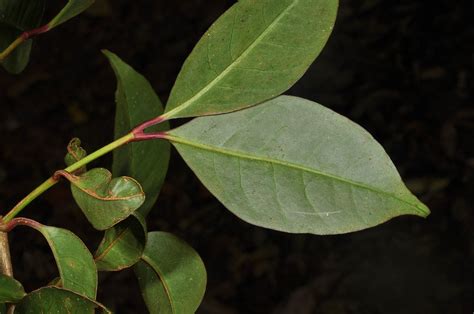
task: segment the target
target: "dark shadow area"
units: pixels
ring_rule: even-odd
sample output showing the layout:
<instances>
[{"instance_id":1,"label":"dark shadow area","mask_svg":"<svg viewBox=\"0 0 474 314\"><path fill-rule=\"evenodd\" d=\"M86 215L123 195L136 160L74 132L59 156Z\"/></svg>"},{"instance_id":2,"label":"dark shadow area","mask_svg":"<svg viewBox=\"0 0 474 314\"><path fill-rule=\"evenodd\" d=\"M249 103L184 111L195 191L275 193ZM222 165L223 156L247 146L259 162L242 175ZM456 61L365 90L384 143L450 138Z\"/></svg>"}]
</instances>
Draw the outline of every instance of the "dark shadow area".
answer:
<instances>
[{"instance_id":1,"label":"dark shadow area","mask_svg":"<svg viewBox=\"0 0 474 314\"><path fill-rule=\"evenodd\" d=\"M240 220L228 211L206 190L174 150L167 179L155 209L149 218L149 230L168 230L188 241L202 256L209 274L208 291L199 313L222 314L244 313L305 314L315 313L332 314L419 314L472 313L474 309L474 140L473 71L474 32L472 0L456 1L398 1L364 0L360 1L341 1L338 21L327 48L305 76L287 93L314 100L354 120L372 133L388 152L410 189L431 208L432 214L426 220L415 217L400 217L375 228L351 234L334 236L292 235L254 227ZM114 109L115 77L100 49L105 48L116 53L148 78L162 99L166 100L181 66L196 42L214 20L234 2L221 0L153 1L98 0L98 4L88 12L35 41L30 64L23 74L15 76L0 72L0 208L2 214L56 170L62 167L67 143L73 137L80 137L89 153L112 140ZM68 228L77 234L94 250L101 237L87 222L72 200L68 186L61 183L32 204L23 214L45 224ZM45 242L38 234L20 229L11 234L16 277L30 290L50 282L56 270ZM101 275L99 299L117 313L146 313L132 270ZM112 157L108 156L93 164L109 167Z\"/></svg>"}]
</instances>

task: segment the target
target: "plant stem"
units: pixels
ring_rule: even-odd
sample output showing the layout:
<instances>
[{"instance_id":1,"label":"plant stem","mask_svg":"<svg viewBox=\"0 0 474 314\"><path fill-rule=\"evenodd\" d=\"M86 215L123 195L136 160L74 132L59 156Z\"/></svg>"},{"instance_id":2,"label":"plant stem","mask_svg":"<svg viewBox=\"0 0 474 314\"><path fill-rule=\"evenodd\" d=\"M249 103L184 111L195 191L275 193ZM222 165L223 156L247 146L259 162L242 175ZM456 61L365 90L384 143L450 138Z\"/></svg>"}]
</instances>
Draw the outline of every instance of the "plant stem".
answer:
<instances>
[{"instance_id":1,"label":"plant stem","mask_svg":"<svg viewBox=\"0 0 474 314\"><path fill-rule=\"evenodd\" d=\"M0 53L0 62L1 62L7 58L14 50L24 42L32 37L43 33L48 31L49 29L49 25L47 24L38 28L28 31L26 31L23 33L8 46L5 50Z\"/></svg>"},{"instance_id":2,"label":"plant stem","mask_svg":"<svg viewBox=\"0 0 474 314\"><path fill-rule=\"evenodd\" d=\"M126 135L105 146L94 152L70 166L64 169L64 171L69 172L73 172L79 169L98 158L114 150L115 149L132 141L135 139L135 135L132 132ZM12 220L16 216L29 204L39 196L53 186L58 182L57 178L51 177L48 179L35 189L22 200L9 212L3 217L3 222L6 223Z\"/></svg>"},{"instance_id":3,"label":"plant stem","mask_svg":"<svg viewBox=\"0 0 474 314\"><path fill-rule=\"evenodd\" d=\"M8 235L6 232L0 231L0 273L10 277L13 277L13 272L10 254L9 244L8 239Z\"/></svg>"}]
</instances>

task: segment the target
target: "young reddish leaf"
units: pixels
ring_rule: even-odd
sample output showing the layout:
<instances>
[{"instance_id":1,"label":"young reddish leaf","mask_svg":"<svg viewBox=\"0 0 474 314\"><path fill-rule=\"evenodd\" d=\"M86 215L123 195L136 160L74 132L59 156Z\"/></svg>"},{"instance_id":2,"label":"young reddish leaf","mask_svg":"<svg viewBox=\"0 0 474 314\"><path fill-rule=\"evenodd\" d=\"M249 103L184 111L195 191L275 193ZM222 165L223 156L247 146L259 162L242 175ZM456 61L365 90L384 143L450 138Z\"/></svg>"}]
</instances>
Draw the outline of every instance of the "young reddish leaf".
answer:
<instances>
[{"instance_id":1,"label":"young reddish leaf","mask_svg":"<svg viewBox=\"0 0 474 314\"><path fill-rule=\"evenodd\" d=\"M138 262L144 251L147 238L146 225L144 218L137 211L128 218L112 228L106 230L104 237L95 254L95 260L99 271L118 271L131 266Z\"/></svg>"},{"instance_id":2,"label":"young reddish leaf","mask_svg":"<svg viewBox=\"0 0 474 314\"><path fill-rule=\"evenodd\" d=\"M23 287L20 282L6 275L0 274L0 303L16 303L22 299L26 294Z\"/></svg>"},{"instance_id":3,"label":"young reddish leaf","mask_svg":"<svg viewBox=\"0 0 474 314\"><path fill-rule=\"evenodd\" d=\"M91 224L98 230L105 230L115 225L128 217L138 208L142 205L145 199L145 195L139 183L131 177L121 177L112 179L112 175L107 169L101 168L95 168L79 176L74 175L63 171L58 171L55 175L64 177L71 182L71 188L73 196L77 203L84 213Z\"/></svg>"},{"instance_id":4,"label":"young reddish leaf","mask_svg":"<svg viewBox=\"0 0 474 314\"><path fill-rule=\"evenodd\" d=\"M146 79L114 54L108 51L103 52L108 58L117 78L115 130L115 137L120 138L129 132L134 127L143 122L159 116L163 113L163 107L158 97L149 83ZM138 210L145 218L156 201L167 172L170 155L170 144L166 141L143 141L129 144L114 150L113 161L113 176L129 176L135 178L142 186L147 197L144 204ZM146 130L149 132L156 132L169 130L169 122L163 122Z\"/></svg>"},{"instance_id":5,"label":"young reddish leaf","mask_svg":"<svg viewBox=\"0 0 474 314\"><path fill-rule=\"evenodd\" d=\"M25 31L38 27L40 25L44 10L45 0L0 0L0 53L2 52ZM18 47L2 62L2 66L9 72L17 74L24 70L28 62L31 49L31 40L25 42Z\"/></svg>"},{"instance_id":6,"label":"young reddish leaf","mask_svg":"<svg viewBox=\"0 0 474 314\"><path fill-rule=\"evenodd\" d=\"M188 124L169 132L169 138L182 156L208 189L230 210L245 221L260 226L292 233L334 234L356 231L377 225L399 215L415 215L426 217L430 210L412 194L403 183L395 167L383 149L366 130L344 117L316 103L296 97L282 96L255 107L225 115L197 118Z\"/></svg>"},{"instance_id":7,"label":"young reddish leaf","mask_svg":"<svg viewBox=\"0 0 474 314\"><path fill-rule=\"evenodd\" d=\"M154 314L181 313L195 313L201 302L205 292L207 277L205 267L201 259L194 249L186 243L175 236L165 232L151 232L148 236L148 240L145 251L140 262L135 265L135 270L142 292L144 299L150 313Z\"/></svg>"},{"instance_id":8,"label":"young reddish leaf","mask_svg":"<svg viewBox=\"0 0 474 314\"><path fill-rule=\"evenodd\" d=\"M171 93L166 109L165 117L174 118L208 115L228 112L255 105L280 94L288 89L303 75L325 46L334 25L338 6L338 0L267 0L252 1L239 1L218 19L201 39L184 64Z\"/></svg>"},{"instance_id":9,"label":"young reddish leaf","mask_svg":"<svg viewBox=\"0 0 474 314\"><path fill-rule=\"evenodd\" d=\"M66 289L55 287L44 287L27 294L15 308L15 314L51 313L89 314L100 313L112 313L103 305L85 296Z\"/></svg>"}]
</instances>

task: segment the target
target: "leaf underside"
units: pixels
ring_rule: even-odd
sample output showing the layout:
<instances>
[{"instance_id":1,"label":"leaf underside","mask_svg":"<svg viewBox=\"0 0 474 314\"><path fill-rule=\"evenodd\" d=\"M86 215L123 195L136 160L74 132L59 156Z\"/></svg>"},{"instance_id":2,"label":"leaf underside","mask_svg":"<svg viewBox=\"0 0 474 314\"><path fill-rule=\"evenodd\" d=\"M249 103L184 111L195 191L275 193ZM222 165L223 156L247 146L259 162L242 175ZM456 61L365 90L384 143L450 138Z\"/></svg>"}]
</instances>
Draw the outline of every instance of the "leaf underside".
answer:
<instances>
[{"instance_id":1,"label":"leaf underside","mask_svg":"<svg viewBox=\"0 0 474 314\"><path fill-rule=\"evenodd\" d=\"M199 118L169 133L169 137L184 159L204 184L228 209L247 222L272 229L295 233L334 234L356 231L377 225L397 216L409 214L423 216L428 215L429 211L404 185L395 167L386 153L367 131L344 117L316 103L296 97L281 96L258 106L230 114Z\"/></svg>"},{"instance_id":2,"label":"leaf underside","mask_svg":"<svg viewBox=\"0 0 474 314\"><path fill-rule=\"evenodd\" d=\"M166 109L166 117L173 118L207 115L232 111L256 104L276 96L287 90L301 77L323 49L333 28L337 12L338 0L244 0L236 3L215 22L198 43L184 64L171 93Z\"/></svg>"}]
</instances>

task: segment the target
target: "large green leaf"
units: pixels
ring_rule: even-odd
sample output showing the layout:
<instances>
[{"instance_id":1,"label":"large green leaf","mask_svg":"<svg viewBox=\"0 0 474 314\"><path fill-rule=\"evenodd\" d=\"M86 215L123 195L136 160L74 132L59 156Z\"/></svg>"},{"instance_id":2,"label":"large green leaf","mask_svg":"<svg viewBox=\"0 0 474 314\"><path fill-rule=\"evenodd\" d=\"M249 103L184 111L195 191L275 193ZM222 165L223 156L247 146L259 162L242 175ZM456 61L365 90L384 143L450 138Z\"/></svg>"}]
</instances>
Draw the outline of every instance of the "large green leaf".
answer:
<instances>
[{"instance_id":1,"label":"large green leaf","mask_svg":"<svg viewBox=\"0 0 474 314\"><path fill-rule=\"evenodd\" d=\"M103 51L109 60L117 78L115 130L115 138L119 138L129 133L132 128L163 113L163 107L158 97L147 80L115 55L108 51ZM166 141L145 141L126 145L114 151L113 170L114 176L131 176L140 182L146 195L146 200L139 210L142 215L146 216L156 201L167 172L170 153L170 144ZM169 122L164 122L149 129L149 132L163 131L169 129Z\"/></svg>"},{"instance_id":2,"label":"large green leaf","mask_svg":"<svg viewBox=\"0 0 474 314\"><path fill-rule=\"evenodd\" d=\"M145 302L150 313L155 314L164 314L171 313L175 314L188 313L195 313L201 302L204 295L207 279L205 267L199 255L187 244L173 235L165 232L149 232L147 245L141 261L135 267L135 269Z\"/></svg>"},{"instance_id":3,"label":"large green leaf","mask_svg":"<svg viewBox=\"0 0 474 314\"><path fill-rule=\"evenodd\" d=\"M283 231L297 233L332 234L351 232L380 224L396 216L407 214L427 216L430 212L404 185L395 167L381 146L364 129L342 116L316 103L296 97L282 96L255 107L237 112L219 116L198 118L188 124L170 132L169 138L189 165L205 185L225 206L242 219L252 224Z\"/></svg>"},{"instance_id":4,"label":"large green leaf","mask_svg":"<svg viewBox=\"0 0 474 314\"><path fill-rule=\"evenodd\" d=\"M6 275L0 274L0 303L15 303L21 300L26 294L23 287L20 282Z\"/></svg>"},{"instance_id":5,"label":"large green leaf","mask_svg":"<svg viewBox=\"0 0 474 314\"><path fill-rule=\"evenodd\" d=\"M242 0L235 4L214 23L197 45L185 63L171 93L166 109L166 117L172 118L207 115L232 111L259 103L276 96L287 90L302 76L324 47L332 30L337 12L338 0Z\"/></svg>"},{"instance_id":6,"label":"large green leaf","mask_svg":"<svg viewBox=\"0 0 474 314\"><path fill-rule=\"evenodd\" d=\"M24 32L39 26L43 15L45 0L0 0L0 53L4 50ZM2 62L2 66L8 71L12 73L19 73L25 68L28 62L32 44L31 39L22 44L14 51Z\"/></svg>"},{"instance_id":7,"label":"large green leaf","mask_svg":"<svg viewBox=\"0 0 474 314\"><path fill-rule=\"evenodd\" d=\"M47 24L49 30L59 25L80 14L88 8L93 4L95 0L69 0L66 6Z\"/></svg>"},{"instance_id":8,"label":"large green leaf","mask_svg":"<svg viewBox=\"0 0 474 314\"><path fill-rule=\"evenodd\" d=\"M81 294L95 300L98 283L97 270L92 255L82 241L74 234L68 230L59 228L40 225L34 227L43 234L51 248L56 261L61 279L61 285L65 288Z\"/></svg>"},{"instance_id":9,"label":"large green leaf","mask_svg":"<svg viewBox=\"0 0 474 314\"><path fill-rule=\"evenodd\" d=\"M95 168L79 176L67 173L63 171L58 171L57 174L66 177L71 183L71 187L72 193L78 205L82 210L91 224L98 230L104 230L110 228L128 217L138 208L142 205L145 199L145 195L140 185L135 179L128 177L120 177L112 179L112 175L107 169L101 168Z\"/></svg>"},{"instance_id":10,"label":"large green leaf","mask_svg":"<svg viewBox=\"0 0 474 314\"><path fill-rule=\"evenodd\" d=\"M44 287L30 293L15 307L15 314L59 313L78 314L108 313L112 313L99 303L91 299L84 296L68 290L56 287Z\"/></svg>"},{"instance_id":11,"label":"large green leaf","mask_svg":"<svg viewBox=\"0 0 474 314\"><path fill-rule=\"evenodd\" d=\"M106 230L104 237L95 254L95 260L99 271L118 271L131 266L138 262L144 251L147 238L145 219L137 212L136 212L128 218L112 228Z\"/></svg>"}]
</instances>

